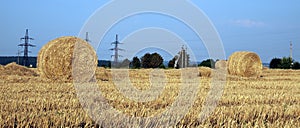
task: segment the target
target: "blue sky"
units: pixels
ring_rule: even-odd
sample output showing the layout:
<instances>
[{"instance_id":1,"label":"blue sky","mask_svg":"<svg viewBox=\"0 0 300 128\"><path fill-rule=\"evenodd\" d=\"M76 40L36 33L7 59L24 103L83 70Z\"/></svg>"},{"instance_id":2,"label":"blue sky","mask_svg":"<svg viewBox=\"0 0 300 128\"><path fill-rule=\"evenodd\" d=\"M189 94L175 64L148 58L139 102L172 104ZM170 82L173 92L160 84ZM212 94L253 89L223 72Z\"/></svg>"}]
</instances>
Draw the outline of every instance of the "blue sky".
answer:
<instances>
[{"instance_id":1,"label":"blue sky","mask_svg":"<svg viewBox=\"0 0 300 128\"><path fill-rule=\"evenodd\" d=\"M269 62L272 58L277 57L289 56L289 42L292 41L294 46L294 52L293 56L295 60L300 61L300 1L294 0L281 1L279 0L267 0L263 1L255 0L250 1L230 0L225 1L213 0L192 0L191 2L201 9L210 19L218 31L223 42L227 57L235 51L253 51L259 54L263 62ZM85 23L92 14L98 9L111 1L105 0L90 0L86 1L80 0L76 1L72 0L56 0L46 1L28 0L24 1L10 0L10 1L0 1L1 30L0 33L1 36L0 41L1 45L0 50L0 56L16 55L19 48L16 46L20 43L20 39L25 33L25 29L29 27L30 34L35 40L31 42L38 47L29 49L32 51L31 56L36 56L40 48L49 41L58 37L65 36L77 36ZM119 27L117 26L115 30L111 30L101 44L97 52L100 59L109 59L112 52L106 50L112 47L108 44L114 40L114 33L119 33L121 41L129 42L136 38L127 35L139 35L128 32L130 28L126 30L126 27ZM123 24L130 22L136 18L139 20L144 20L146 21L134 24L141 27L149 27L153 26L158 27L165 26L159 22L153 22L160 19L160 15L151 15L148 14L127 19ZM195 48L194 53L197 60L207 59L208 56L203 45L196 45L192 42L197 40L191 33L187 32L183 37L189 44L191 48ZM127 57L130 57L136 53L140 53L140 51L134 51L128 50L132 45L129 46L125 43L121 46L127 49L123 54ZM169 21L166 26L173 22L173 27L172 31L188 31L180 26L176 26L176 21L166 18ZM174 41L170 39L158 39L154 42L163 42ZM143 38L143 40L135 40L143 43L151 42L151 39L147 39ZM180 50L180 45L173 50ZM186 9L181 11L185 13ZM170 58L166 57L166 60Z\"/></svg>"}]
</instances>

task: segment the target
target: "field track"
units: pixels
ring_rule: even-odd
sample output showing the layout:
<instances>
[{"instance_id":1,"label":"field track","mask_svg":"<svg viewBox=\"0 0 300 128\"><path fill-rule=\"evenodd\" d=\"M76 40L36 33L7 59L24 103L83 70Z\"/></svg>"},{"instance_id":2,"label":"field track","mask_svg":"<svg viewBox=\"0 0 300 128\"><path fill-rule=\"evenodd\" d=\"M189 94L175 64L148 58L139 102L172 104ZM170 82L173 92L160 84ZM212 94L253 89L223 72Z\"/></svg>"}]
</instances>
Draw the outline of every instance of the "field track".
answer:
<instances>
[{"instance_id":1,"label":"field track","mask_svg":"<svg viewBox=\"0 0 300 128\"><path fill-rule=\"evenodd\" d=\"M177 127L187 126L214 127L251 127L255 126L262 127L300 127L300 71L284 70L271 70L265 69L260 78L244 78L232 76L228 76L224 91L219 103L214 112L203 122L197 121L197 117L201 111L206 95L209 91L211 78L205 77L198 77L201 85L198 96L189 112L177 125ZM98 124L90 118L82 108L77 96L73 83L55 82L43 79L36 75L28 76L9 74L0 74L0 127L11 127L16 126L21 127L25 126L42 127L79 127L84 126L95 127L101 125L105 126L108 124ZM109 103L116 109L130 116L136 116L143 117L152 116L166 109L175 99L178 93L177 87L180 82L180 70L164 70L167 81L166 87L171 87L161 96L164 97L148 103L135 103L130 101L120 94L115 88L111 78L102 79L103 73L99 70L96 75L99 88L103 93ZM129 75L133 84L137 89L144 90L150 89L149 74L151 70L145 69L131 70ZM106 74L110 74L110 70L106 70ZM109 121L111 117L105 117ZM116 121L114 125L121 123Z\"/></svg>"}]
</instances>

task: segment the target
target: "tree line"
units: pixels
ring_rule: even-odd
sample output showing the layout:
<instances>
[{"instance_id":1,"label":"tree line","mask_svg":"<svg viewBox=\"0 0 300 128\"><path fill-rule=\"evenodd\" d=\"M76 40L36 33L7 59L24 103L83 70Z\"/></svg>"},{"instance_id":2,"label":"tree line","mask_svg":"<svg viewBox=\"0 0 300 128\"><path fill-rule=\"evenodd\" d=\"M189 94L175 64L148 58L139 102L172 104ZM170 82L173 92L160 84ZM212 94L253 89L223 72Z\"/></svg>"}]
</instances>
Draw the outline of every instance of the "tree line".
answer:
<instances>
[{"instance_id":1,"label":"tree line","mask_svg":"<svg viewBox=\"0 0 300 128\"><path fill-rule=\"evenodd\" d=\"M176 69L180 68L180 56L177 55L175 56L170 60L169 60L167 65L168 66L164 65L164 60L162 56L158 53L154 53L150 54L151 53L146 53L140 58L136 56L131 59L133 60L126 59L116 65L112 66L115 68L130 68L134 69L147 68L176 68ZM199 64L190 64L190 58L188 54L187 55L187 67L205 66L206 67L214 68L215 61L212 59L208 59L203 61ZM109 67L111 67L110 65Z\"/></svg>"},{"instance_id":2,"label":"tree line","mask_svg":"<svg viewBox=\"0 0 300 128\"><path fill-rule=\"evenodd\" d=\"M122 68L130 68L134 69L145 68L176 68L178 69L180 67L178 61L179 57L177 56L173 57L172 59L168 61L168 63L167 67L163 64L164 60L163 57L159 54L158 53L154 53L150 54L151 53L146 53L140 58L136 57L138 56L133 57L131 61L128 59L126 59L121 62L116 66L113 67ZM300 69L300 64L299 62L294 60L289 57L285 57L281 58L273 58L269 64L269 68L274 69ZM189 56L188 57L188 63L187 65L191 67L200 66L212 68L215 68L215 64L218 60L209 59L205 60L200 63L196 65L197 64L190 65Z\"/></svg>"},{"instance_id":3,"label":"tree line","mask_svg":"<svg viewBox=\"0 0 300 128\"><path fill-rule=\"evenodd\" d=\"M116 65L112 66L115 68L130 68L134 69L145 68L167 68L164 64L164 60L162 56L159 54L155 52L156 53L148 53L144 54L141 58L137 57L138 56L133 57L131 61L128 59L126 59ZM169 61L168 68L174 68L175 63L176 59L176 57L173 58L173 59Z\"/></svg>"},{"instance_id":4,"label":"tree line","mask_svg":"<svg viewBox=\"0 0 300 128\"><path fill-rule=\"evenodd\" d=\"M270 61L269 66L269 68L274 69L300 69L300 63L297 61L296 61L289 57L284 57L282 58L274 58ZM214 61L213 59L208 59L203 61L197 66L201 66L213 68L215 67L215 63L219 60Z\"/></svg>"},{"instance_id":5,"label":"tree line","mask_svg":"<svg viewBox=\"0 0 300 128\"><path fill-rule=\"evenodd\" d=\"M115 68L131 68L135 69L144 68L166 68L163 63L163 58L160 54L156 53L151 53L153 54L147 53L140 58L136 57L138 56L133 57L132 61L131 61L128 59L126 59L121 62L112 66Z\"/></svg>"},{"instance_id":6,"label":"tree line","mask_svg":"<svg viewBox=\"0 0 300 128\"><path fill-rule=\"evenodd\" d=\"M289 57L285 57L281 58L273 58L270 63L270 66L268 67L275 69L300 69L300 63L296 61Z\"/></svg>"}]
</instances>

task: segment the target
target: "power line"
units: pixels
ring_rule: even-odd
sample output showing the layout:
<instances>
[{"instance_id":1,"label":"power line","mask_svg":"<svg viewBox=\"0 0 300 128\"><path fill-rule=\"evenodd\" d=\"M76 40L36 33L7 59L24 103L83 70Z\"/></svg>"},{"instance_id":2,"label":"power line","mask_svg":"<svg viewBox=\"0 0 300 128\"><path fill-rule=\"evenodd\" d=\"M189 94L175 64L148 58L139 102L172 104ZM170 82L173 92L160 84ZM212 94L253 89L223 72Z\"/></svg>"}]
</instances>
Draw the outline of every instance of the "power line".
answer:
<instances>
[{"instance_id":1,"label":"power line","mask_svg":"<svg viewBox=\"0 0 300 128\"><path fill-rule=\"evenodd\" d=\"M86 36L85 41L90 43L92 41L90 40L89 39L89 34L90 33L86 32Z\"/></svg>"},{"instance_id":2,"label":"power line","mask_svg":"<svg viewBox=\"0 0 300 128\"><path fill-rule=\"evenodd\" d=\"M20 64L20 56L22 52L22 50L21 52L19 48L17 54L18 57L17 60L17 64Z\"/></svg>"},{"instance_id":3,"label":"power line","mask_svg":"<svg viewBox=\"0 0 300 128\"><path fill-rule=\"evenodd\" d=\"M24 40L24 43L17 45L20 46L24 47L24 51L22 52L24 52L23 61L23 65L25 66L29 66L29 63L28 54L30 51L29 52L28 47L34 47L36 46L29 43L30 40L34 40L34 39L29 37L28 30L27 28L26 31L26 32L24 37L20 38L20 41Z\"/></svg>"},{"instance_id":4,"label":"power line","mask_svg":"<svg viewBox=\"0 0 300 128\"><path fill-rule=\"evenodd\" d=\"M293 60L293 55L292 57L293 53L293 48L292 41L290 41L290 59Z\"/></svg>"},{"instance_id":5,"label":"power line","mask_svg":"<svg viewBox=\"0 0 300 128\"><path fill-rule=\"evenodd\" d=\"M114 48L109 49L113 51L114 51L114 55L111 56L114 57L114 62L116 65L119 61L119 57L123 57L120 55L119 56L119 51L125 51L123 49L119 48L119 44L123 44L119 42L118 39L118 35L116 35L116 41L111 43L113 45L115 45Z\"/></svg>"}]
</instances>

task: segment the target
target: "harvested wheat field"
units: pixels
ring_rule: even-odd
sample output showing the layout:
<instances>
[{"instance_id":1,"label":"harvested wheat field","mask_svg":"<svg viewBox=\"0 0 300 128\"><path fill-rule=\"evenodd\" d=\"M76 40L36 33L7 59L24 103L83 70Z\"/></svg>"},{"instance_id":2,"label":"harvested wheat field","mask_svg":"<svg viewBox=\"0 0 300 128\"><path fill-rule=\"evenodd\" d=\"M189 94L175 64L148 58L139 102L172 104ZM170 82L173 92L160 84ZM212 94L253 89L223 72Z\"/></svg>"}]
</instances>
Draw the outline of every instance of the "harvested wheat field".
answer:
<instances>
[{"instance_id":1,"label":"harvested wheat field","mask_svg":"<svg viewBox=\"0 0 300 128\"><path fill-rule=\"evenodd\" d=\"M192 105L180 121L174 124L175 127L296 127L300 127L300 71L288 70L272 70L266 69L262 71L261 77L251 77L251 78L227 75L223 93L215 109L206 119L200 120L198 119L205 103L206 97L210 90L214 72L200 76L196 72L195 77L189 77L195 82L199 84L196 97ZM93 120L100 111L96 111L98 106L89 106L89 110L83 108L84 105L80 104L77 92L73 83L63 82L56 82L52 80L48 80L35 74L24 75L20 75L23 70L17 70L21 73L8 74L3 72L3 67L0 74L0 127L118 127L125 127L126 120L103 114L101 120ZM85 88L92 97L87 97L82 101L93 103L104 101L108 103L115 111L124 115L129 118L128 123L132 121L131 118L144 117L154 117L170 108L179 95L181 86L189 86L189 84L181 85L181 69L162 70L150 69L129 70L129 74L124 74L112 75L113 71L110 69L99 68L96 73L97 83L92 85L98 89L89 91L88 86L83 85L79 87ZM141 91L146 91L151 88L152 79L164 78L159 84L166 84L162 90L155 90L152 92L162 92L156 99L142 102L131 100L118 91L113 80L119 80L127 76L135 89ZM147 127L159 127L164 124L156 124L147 120L140 120L136 126ZM92 98L94 94L102 95L105 99L98 99ZM187 102L190 97L189 95L184 95ZM176 104L185 107L185 102ZM38 71L35 69L27 69L27 71ZM4 65L5 72L12 69L6 69ZM141 97L146 100L149 97ZM96 92L101 90L101 94Z\"/></svg>"}]
</instances>

